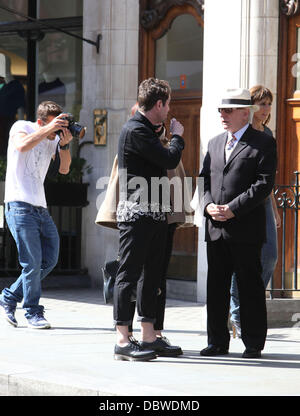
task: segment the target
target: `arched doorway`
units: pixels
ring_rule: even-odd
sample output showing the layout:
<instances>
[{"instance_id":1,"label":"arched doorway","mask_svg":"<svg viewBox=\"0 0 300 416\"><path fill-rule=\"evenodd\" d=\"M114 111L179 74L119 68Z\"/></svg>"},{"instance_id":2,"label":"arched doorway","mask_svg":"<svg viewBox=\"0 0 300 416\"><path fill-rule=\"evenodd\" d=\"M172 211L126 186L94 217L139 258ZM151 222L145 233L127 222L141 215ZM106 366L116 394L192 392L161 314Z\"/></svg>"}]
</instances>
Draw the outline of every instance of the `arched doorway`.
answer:
<instances>
[{"instance_id":1,"label":"arched doorway","mask_svg":"<svg viewBox=\"0 0 300 416\"><path fill-rule=\"evenodd\" d=\"M171 108L168 123L173 116L184 125L185 148L182 159L187 177L192 177L194 182L199 173L200 125L200 110L202 102L203 37L203 13L201 1L182 2L178 1L141 1L141 16L139 81L152 76L169 81L172 91ZM190 227L176 230L172 256L168 273L169 278L184 280L197 280L197 227Z\"/></svg>"}]
</instances>

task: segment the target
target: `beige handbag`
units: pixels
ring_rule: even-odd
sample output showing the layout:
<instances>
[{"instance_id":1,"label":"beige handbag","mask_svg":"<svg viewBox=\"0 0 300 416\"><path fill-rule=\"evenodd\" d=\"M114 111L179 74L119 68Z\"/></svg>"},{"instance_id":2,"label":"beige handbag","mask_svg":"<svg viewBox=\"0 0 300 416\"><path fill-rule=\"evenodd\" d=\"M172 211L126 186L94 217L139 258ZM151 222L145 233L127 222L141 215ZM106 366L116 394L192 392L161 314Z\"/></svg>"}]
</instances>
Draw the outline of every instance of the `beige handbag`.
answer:
<instances>
[{"instance_id":1,"label":"beige handbag","mask_svg":"<svg viewBox=\"0 0 300 416\"><path fill-rule=\"evenodd\" d=\"M118 202L119 196L119 188L118 165L118 159L116 155L114 160L106 193L104 200L99 208L95 222L97 225L101 225L106 227L113 228L117 229L116 216L116 210Z\"/></svg>"},{"instance_id":2,"label":"beige handbag","mask_svg":"<svg viewBox=\"0 0 300 416\"><path fill-rule=\"evenodd\" d=\"M99 209L95 222L98 225L117 229L116 216L116 211L119 199L119 188L118 165L118 158L116 154L113 164L107 189L105 197ZM167 214L167 218L168 224L177 223L177 227L188 227L194 225L193 214L185 212L183 202L181 211L171 214L173 215ZM183 185L186 177L184 168L181 160L175 169L166 171L170 180L175 176L179 176ZM168 146L168 143L164 136L159 138L164 146ZM174 204L174 190L172 185L171 190L171 200L173 206ZM189 205L193 195L188 195L189 201L186 201ZM182 186L182 195L184 195L183 190Z\"/></svg>"}]
</instances>

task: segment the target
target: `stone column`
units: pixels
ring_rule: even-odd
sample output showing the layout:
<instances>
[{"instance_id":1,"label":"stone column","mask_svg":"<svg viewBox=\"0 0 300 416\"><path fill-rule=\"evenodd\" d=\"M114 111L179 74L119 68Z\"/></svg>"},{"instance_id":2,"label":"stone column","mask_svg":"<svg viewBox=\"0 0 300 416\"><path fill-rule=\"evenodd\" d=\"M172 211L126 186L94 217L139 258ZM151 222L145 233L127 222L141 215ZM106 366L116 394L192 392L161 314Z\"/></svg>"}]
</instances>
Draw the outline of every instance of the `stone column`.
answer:
<instances>
[{"instance_id":1,"label":"stone column","mask_svg":"<svg viewBox=\"0 0 300 416\"><path fill-rule=\"evenodd\" d=\"M240 83L240 78L241 64L240 60L241 36L241 0L216 0L214 1L205 1L204 22L204 44L203 59L204 63L203 72L203 99L201 111L201 130L200 169L207 149L208 141L217 134L223 131L217 109L218 103L224 89L229 88L238 88ZM206 302L206 277L207 273L206 250L206 244L204 241L204 226L205 220L199 228L198 239L198 262L197 285L197 300L200 302Z\"/></svg>"},{"instance_id":2,"label":"stone column","mask_svg":"<svg viewBox=\"0 0 300 416\"><path fill-rule=\"evenodd\" d=\"M275 130L276 114L277 78L278 40L279 8L279 2L276 0L244 0L242 3L242 26L241 49L241 86L247 88L260 84L265 86L271 90L274 95L271 118L269 126L273 131Z\"/></svg>"},{"instance_id":3,"label":"stone column","mask_svg":"<svg viewBox=\"0 0 300 416\"><path fill-rule=\"evenodd\" d=\"M96 53L96 49L89 44L83 43L83 73L82 106L80 121L88 127L86 140L93 140L93 109L106 109L108 114L108 124L107 145L102 147L89 144L83 146L81 154L93 168L93 172L84 180L90 183L88 192L89 206L83 209L82 258L82 265L88 268L92 281L93 286L101 285L100 268L106 260L116 259L118 248L118 232L94 224L97 212L97 208L103 199L103 189L97 189L105 182L104 177L109 177L113 160L117 152L118 139L122 126L127 120L131 106L135 103L138 83L138 42L139 20L139 0L85 0L83 14L83 36L92 39L96 39L97 34L101 32L102 36L99 55Z\"/></svg>"},{"instance_id":4,"label":"stone column","mask_svg":"<svg viewBox=\"0 0 300 416\"><path fill-rule=\"evenodd\" d=\"M265 85L273 91L275 102L277 89L277 55L279 2L275 0L226 0L205 1L204 28L204 47L203 102L201 112L201 133L200 166L201 168L209 139L223 131L217 111L217 104L221 93L227 88L237 88L241 87L248 88L259 83ZM199 227L198 256L197 297L199 302L206 302L206 275L207 271L206 256L206 245L204 241L204 220L203 225ZM275 127L275 114L276 110L274 101L271 129Z\"/></svg>"}]
</instances>

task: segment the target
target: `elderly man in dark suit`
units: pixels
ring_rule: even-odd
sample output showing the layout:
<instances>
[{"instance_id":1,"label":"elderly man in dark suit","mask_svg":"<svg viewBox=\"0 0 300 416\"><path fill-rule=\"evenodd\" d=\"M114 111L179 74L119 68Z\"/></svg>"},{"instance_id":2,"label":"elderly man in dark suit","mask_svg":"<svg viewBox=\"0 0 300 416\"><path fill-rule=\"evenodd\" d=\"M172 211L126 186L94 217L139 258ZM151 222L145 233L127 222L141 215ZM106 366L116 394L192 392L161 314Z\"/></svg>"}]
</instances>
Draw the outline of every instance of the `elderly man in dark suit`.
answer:
<instances>
[{"instance_id":1,"label":"elderly man in dark suit","mask_svg":"<svg viewBox=\"0 0 300 416\"><path fill-rule=\"evenodd\" d=\"M242 340L246 348L242 358L259 358L264 347L267 330L267 317L264 285L261 276L260 252L265 236L265 219L264 200L271 193L274 182L277 161L275 140L266 134L253 129L249 123L252 111L258 111L251 103L250 91L244 89L226 90L219 108L222 124L226 132L214 137L209 143L200 176L204 176L204 214L206 218L205 239L207 243L208 274L207 283L207 317L208 347L199 352L203 357L228 354L230 336L227 324L230 298L230 287L232 272L236 272L240 302Z\"/></svg>"}]
</instances>

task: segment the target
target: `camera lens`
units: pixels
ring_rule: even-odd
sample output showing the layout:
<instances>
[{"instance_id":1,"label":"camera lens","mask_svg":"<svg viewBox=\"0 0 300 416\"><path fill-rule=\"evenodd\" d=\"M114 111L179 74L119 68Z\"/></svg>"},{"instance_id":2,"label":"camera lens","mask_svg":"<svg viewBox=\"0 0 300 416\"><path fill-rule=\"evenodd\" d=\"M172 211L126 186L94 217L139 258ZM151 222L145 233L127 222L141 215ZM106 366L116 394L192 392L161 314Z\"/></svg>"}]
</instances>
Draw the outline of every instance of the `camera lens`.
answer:
<instances>
[{"instance_id":1,"label":"camera lens","mask_svg":"<svg viewBox=\"0 0 300 416\"><path fill-rule=\"evenodd\" d=\"M79 134L79 138L82 139L85 135L86 131L86 127L82 127L84 128L81 128L81 130Z\"/></svg>"},{"instance_id":2,"label":"camera lens","mask_svg":"<svg viewBox=\"0 0 300 416\"><path fill-rule=\"evenodd\" d=\"M77 123L73 123L73 124L69 126L69 129L74 137L77 138L81 139L83 138L85 134L86 128L81 126L81 125Z\"/></svg>"}]
</instances>

